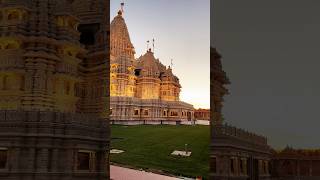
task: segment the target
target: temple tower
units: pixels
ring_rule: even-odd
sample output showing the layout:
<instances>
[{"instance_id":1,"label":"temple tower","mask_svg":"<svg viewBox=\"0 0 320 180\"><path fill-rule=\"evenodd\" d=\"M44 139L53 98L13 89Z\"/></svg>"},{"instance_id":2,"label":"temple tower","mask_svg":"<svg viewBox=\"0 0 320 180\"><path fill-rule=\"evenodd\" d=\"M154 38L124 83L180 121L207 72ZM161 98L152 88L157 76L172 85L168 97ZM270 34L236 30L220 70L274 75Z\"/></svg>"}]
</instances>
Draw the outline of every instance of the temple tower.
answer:
<instances>
[{"instance_id":1,"label":"temple tower","mask_svg":"<svg viewBox=\"0 0 320 180\"><path fill-rule=\"evenodd\" d=\"M76 15L80 21L78 27L78 29L81 34L79 39L81 44L88 52L82 57L83 59L79 71L83 80L79 86L79 95L82 99L79 103L79 112L83 112L97 114L101 114L106 120L109 116L109 80L108 76L110 67L109 58L109 52L105 50L109 48L109 13L105 9L109 7L109 0L85 0L83 1L73 1L72 5Z\"/></svg>"},{"instance_id":2,"label":"temple tower","mask_svg":"<svg viewBox=\"0 0 320 180\"><path fill-rule=\"evenodd\" d=\"M111 85L110 83L111 96L133 97L135 96L136 86L135 87L136 80L135 73L136 61L134 58L135 51L130 39L129 33L124 19L122 15L123 11L119 11L117 16L112 20L110 27L111 34L110 37L110 45L111 43L110 52L111 50L110 56L111 66L110 75Z\"/></svg>"},{"instance_id":3,"label":"temple tower","mask_svg":"<svg viewBox=\"0 0 320 180\"><path fill-rule=\"evenodd\" d=\"M160 88L161 98L162 100L171 101L179 101L180 91L181 86L179 82L179 79L172 73L172 69L170 66L162 72L160 77L161 79L161 90Z\"/></svg>"},{"instance_id":4,"label":"temple tower","mask_svg":"<svg viewBox=\"0 0 320 180\"><path fill-rule=\"evenodd\" d=\"M111 122L118 124L138 124L145 123L160 124L164 123L173 124L180 123L180 121L189 121L193 120L193 111L194 109L192 105L179 100L180 91L181 87L178 78L172 73L172 69L165 66L159 61L161 60L155 58L154 52L152 52L149 48L146 53L135 60L135 51L131 42L127 26L124 18L123 9L121 9L111 22L110 29L111 32L110 39L110 94Z\"/></svg>"},{"instance_id":5,"label":"temple tower","mask_svg":"<svg viewBox=\"0 0 320 180\"><path fill-rule=\"evenodd\" d=\"M223 96L227 94L228 94L228 90L223 86L230 83L227 77L226 78L226 74L222 69L221 61L221 57L220 55L216 50L215 48L211 48L210 53L211 65L211 75L210 88L212 89L210 93L211 93L211 106L212 104L210 117L214 117L211 121L211 122L214 126L217 125L222 125L222 114L221 109L222 111Z\"/></svg>"},{"instance_id":6,"label":"temple tower","mask_svg":"<svg viewBox=\"0 0 320 180\"><path fill-rule=\"evenodd\" d=\"M150 48L145 55L141 56L138 60L138 70L140 71L138 75L137 86L137 97L143 99L159 99L160 97L160 82L161 82L159 78L160 76L160 71L156 62L156 60Z\"/></svg>"}]
</instances>

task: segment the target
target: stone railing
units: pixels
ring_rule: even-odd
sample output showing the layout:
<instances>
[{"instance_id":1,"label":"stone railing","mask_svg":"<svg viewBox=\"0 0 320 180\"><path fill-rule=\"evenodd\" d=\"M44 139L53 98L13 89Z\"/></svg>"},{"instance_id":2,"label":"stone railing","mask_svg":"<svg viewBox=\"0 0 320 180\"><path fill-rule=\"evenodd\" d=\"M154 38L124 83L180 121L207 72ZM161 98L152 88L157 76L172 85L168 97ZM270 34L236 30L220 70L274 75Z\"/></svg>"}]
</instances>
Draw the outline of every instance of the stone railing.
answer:
<instances>
[{"instance_id":1,"label":"stone railing","mask_svg":"<svg viewBox=\"0 0 320 180\"><path fill-rule=\"evenodd\" d=\"M5 134L9 136L22 136L29 135L40 136L38 135L51 137L52 136L67 136L71 138L90 139L94 139L98 141L103 141L107 140L108 136L108 131L109 122L100 118L95 115L75 113L49 112L51 111L31 111L9 110L0 110L0 136Z\"/></svg>"},{"instance_id":2,"label":"stone railing","mask_svg":"<svg viewBox=\"0 0 320 180\"><path fill-rule=\"evenodd\" d=\"M243 141L246 141L250 143L263 145L267 145L267 138L263 136L258 135L236 127L225 124L224 125L218 126L213 127L212 131L212 135L217 137L226 136L233 137Z\"/></svg>"},{"instance_id":3,"label":"stone railing","mask_svg":"<svg viewBox=\"0 0 320 180\"><path fill-rule=\"evenodd\" d=\"M1 6L0 7L9 7L7 6L12 7L12 6L15 7L24 6L28 7L32 6L32 1L30 0L3 0L2 3L0 3Z\"/></svg>"}]
</instances>

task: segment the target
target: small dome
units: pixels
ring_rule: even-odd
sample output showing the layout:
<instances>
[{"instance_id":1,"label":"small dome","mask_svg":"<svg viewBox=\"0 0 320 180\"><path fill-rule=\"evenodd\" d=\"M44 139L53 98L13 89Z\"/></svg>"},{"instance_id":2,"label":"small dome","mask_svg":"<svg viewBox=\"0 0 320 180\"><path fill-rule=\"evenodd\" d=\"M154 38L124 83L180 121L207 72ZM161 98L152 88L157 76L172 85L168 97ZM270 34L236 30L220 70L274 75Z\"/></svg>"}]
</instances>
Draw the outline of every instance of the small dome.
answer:
<instances>
[{"instance_id":1,"label":"small dome","mask_svg":"<svg viewBox=\"0 0 320 180\"><path fill-rule=\"evenodd\" d=\"M177 83L179 87L181 87L179 82L179 78L172 73L172 70L170 66L165 70L165 71L161 73L161 80L167 81L171 81Z\"/></svg>"},{"instance_id":2,"label":"small dome","mask_svg":"<svg viewBox=\"0 0 320 180\"><path fill-rule=\"evenodd\" d=\"M151 50L148 50L146 54L142 56L138 59L138 68L141 69L141 75L144 76L155 77L159 77L160 73L157 62L152 51L151 53Z\"/></svg>"},{"instance_id":3,"label":"small dome","mask_svg":"<svg viewBox=\"0 0 320 180\"><path fill-rule=\"evenodd\" d=\"M163 78L167 78L172 79L174 76L172 72L172 70L169 65L169 68L164 71L161 77Z\"/></svg>"},{"instance_id":4,"label":"small dome","mask_svg":"<svg viewBox=\"0 0 320 180\"><path fill-rule=\"evenodd\" d=\"M123 12L119 11L117 16L113 19L110 25L110 41L111 55L116 56L120 56L118 55L125 54L133 58L135 53L134 48L131 42L127 26L123 17L122 18L122 13Z\"/></svg>"}]
</instances>

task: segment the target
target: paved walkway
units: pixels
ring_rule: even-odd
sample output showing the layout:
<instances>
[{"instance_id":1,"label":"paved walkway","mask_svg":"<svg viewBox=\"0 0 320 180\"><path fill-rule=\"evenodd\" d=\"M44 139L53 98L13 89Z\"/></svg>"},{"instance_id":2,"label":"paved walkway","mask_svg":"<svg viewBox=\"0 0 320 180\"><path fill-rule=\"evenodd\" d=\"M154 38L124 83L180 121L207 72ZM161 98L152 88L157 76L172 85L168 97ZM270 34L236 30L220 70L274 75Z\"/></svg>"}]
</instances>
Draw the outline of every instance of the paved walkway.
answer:
<instances>
[{"instance_id":1,"label":"paved walkway","mask_svg":"<svg viewBox=\"0 0 320 180\"><path fill-rule=\"evenodd\" d=\"M172 177L156 174L152 173L143 171L126 168L121 167L112 165L111 164L110 169L111 180L182 180L179 178Z\"/></svg>"}]
</instances>

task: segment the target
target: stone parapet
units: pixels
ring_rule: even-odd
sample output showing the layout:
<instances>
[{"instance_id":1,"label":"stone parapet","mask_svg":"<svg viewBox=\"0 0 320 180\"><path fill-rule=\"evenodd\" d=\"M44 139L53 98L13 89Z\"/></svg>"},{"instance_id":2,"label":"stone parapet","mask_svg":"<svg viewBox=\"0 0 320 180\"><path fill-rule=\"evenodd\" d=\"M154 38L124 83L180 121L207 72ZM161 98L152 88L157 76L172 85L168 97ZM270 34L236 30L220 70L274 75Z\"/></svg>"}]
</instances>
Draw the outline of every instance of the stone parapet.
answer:
<instances>
[{"instance_id":1,"label":"stone parapet","mask_svg":"<svg viewBox=\"0 0 320 180\"><path fill-rule=\"evenodd\" d=\"M266 145L267 147L267 139L266 137L255 134L242 129L238 128L228 125L224 124L226 125L217 126L213 127L212 132L213 138L218 137L224 137L226 136L238 139L238 140L250 142L250 143L260 145Z\"/></svg>"}]
</instances>

